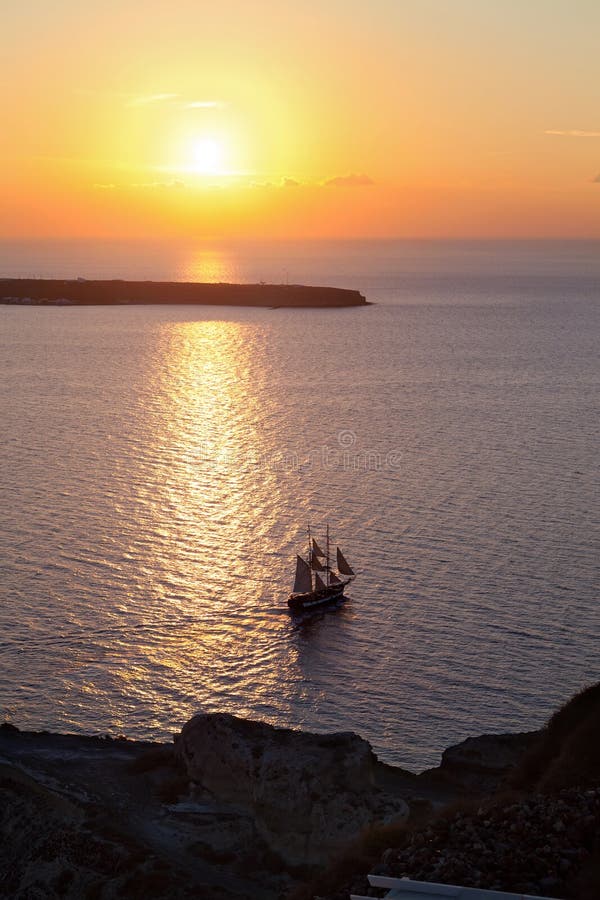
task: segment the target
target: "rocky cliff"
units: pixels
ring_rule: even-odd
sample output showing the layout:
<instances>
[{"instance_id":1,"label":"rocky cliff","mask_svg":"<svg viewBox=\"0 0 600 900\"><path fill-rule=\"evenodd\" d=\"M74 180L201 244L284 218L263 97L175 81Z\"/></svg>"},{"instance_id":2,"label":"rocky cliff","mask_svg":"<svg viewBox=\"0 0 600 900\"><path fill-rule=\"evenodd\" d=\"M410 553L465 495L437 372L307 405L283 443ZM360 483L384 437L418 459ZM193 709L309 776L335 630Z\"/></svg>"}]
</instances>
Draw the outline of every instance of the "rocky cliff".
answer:
<instances>
[{"instance_id":1,"label":"rocky cliff","mask_svg":"<svg viewBox=\"0 0 600 900\"><path fill-rule=\"evenodd\" d=\"M403 820L409 811L399 788L384 789L376 784L378 764L368 743L354 734L310 735L223 715L192 718L171 746L118 739L26 732L5 724L0 730L0 898L145 898L193 898L277 900L311 869L325 861L365 827L379 821Z\"/></svg>"},{"instance_id":2,"label":"rocky cliff","mask_svg":"<svg viewBox=\"0 0 600 900\"><path fill-rule=\"evenodd\" d=\"M169 745L79 736L21 732L8 724L0 728L0 897L19 900L101 898L189 898L278 900L294 889L296 898L348 897L348 880L328 876L328 888L300 887L300 883L354 841L348 864L359 889L380 840L387 849L378 870L392 874L534 891L596 900L599 881L592 882L591 893L566 893L570 885L581 885L582 867L593 865L600 819L598 780L598 718L600 687L596 686L559 712L542 731L516 735L486 735L445 750L440 767L418 775L378 762L368 743L353 733L318 735L277 728L223 714L195 716Z\"/></svg>"},{"instance_id":3,"label":"rocky cliff","mask_svg":"<svg viewBox=\"0 0 600 900\"><path fill-rule=\"evenodd\" d=\"M198 715L185 725L175 742L175 757L183 764L192 784L192 795L198 802L215 801L230 804L252 818L262 838L287 864L297 866L324 863L367 826L379 821L402 821L408 816L408 807L401 798L388 795L375 785L375 757L368 743L353 733L322 735L282 729L224 714Z\"/></svg>"},{"instance_id":4,"label":"rocky cliff","mask_svg":"<svg viewBox=\"0 0 600 900\"><path fill-rule=\"evenodd\" d=\"M357 865L349 858L344 866L294 894L294 900L311 900L316 893L324 900L348 900L350 893L364 894L369 891L366 874L369 870L381 875L523 894L578 900L597 900L600 895L600 682L577 694L553 715L543 730L521 734L489 735L469 739L445 751L439 768L418 776L432 783L464 788L459 802L446 805L420 821L413 819L409 827L379 836L380 859L373 868L376 852L369 861L363 857Z\"/></svg>"}]
</instances>

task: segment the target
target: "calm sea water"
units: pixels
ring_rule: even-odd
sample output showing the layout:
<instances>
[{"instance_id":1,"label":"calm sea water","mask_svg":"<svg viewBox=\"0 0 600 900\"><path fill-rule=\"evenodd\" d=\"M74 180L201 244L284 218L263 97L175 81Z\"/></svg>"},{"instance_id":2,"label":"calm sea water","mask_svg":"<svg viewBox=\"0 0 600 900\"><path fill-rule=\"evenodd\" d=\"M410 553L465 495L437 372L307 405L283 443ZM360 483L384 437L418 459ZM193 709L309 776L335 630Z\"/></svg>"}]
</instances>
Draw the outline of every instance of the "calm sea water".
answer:
<instances>
[{"instance_id":1,"label":"calm sea water","mask_svg":"<svg viewBox=\"0 0 600 900\"><path fill-rule=\"evenodd\" d=\"M382 759L417 769L436 764L442 748L471 734L539 726L557 703L599 676L598 562L600 247L591 243L469 244L369 242L359 244L184 246L177 245L0 244L0 274L223 280L299 281L360 288L376 305L364 309L295 311L174 307L0 308L1 481L0 486L0 710L20 726L165 739L196 712L220 710L321 731L353 729L370 740ZM360 574L345 605L303 624L291 620L286 607L296 552L303 548L309 520L323 537L326 522Z\"/></svg>"}]
</instances>

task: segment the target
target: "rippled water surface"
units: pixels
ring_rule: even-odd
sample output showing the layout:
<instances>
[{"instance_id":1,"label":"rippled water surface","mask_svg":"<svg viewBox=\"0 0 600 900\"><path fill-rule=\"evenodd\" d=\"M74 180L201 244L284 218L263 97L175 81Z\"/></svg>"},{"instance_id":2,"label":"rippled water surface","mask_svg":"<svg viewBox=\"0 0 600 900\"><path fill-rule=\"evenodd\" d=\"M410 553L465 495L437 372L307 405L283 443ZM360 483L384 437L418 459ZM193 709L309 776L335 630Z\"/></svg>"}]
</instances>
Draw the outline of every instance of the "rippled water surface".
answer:
<instances>
[{"instance_id":1,"label":"rippled water surface","mask_svg":"<svg viewBox=\"0 0 600 900\"><path fill-rule=\"evenodd\" d=\"M2 462L0 492L0 703L19 726L166 738L195 712L222 710L316 730L357 730L387 760L418 769L436 763L442 748L473 733L534 727L561 699L598 675L598 611L599 263L593 245L473 247L373 244L272 251L206 250L206 259L139 249L124 259L99 249L42 251L25 245L5 245L0 253L1 273L65 274L256 279L331 283L362 289L377 304L364 309L287 311L176 307L0 308ZM304 548L306 523L327 523L360 574L345 605L310 621L294 622L286 607L296 552Z\"/></svg>"}]
</instances>

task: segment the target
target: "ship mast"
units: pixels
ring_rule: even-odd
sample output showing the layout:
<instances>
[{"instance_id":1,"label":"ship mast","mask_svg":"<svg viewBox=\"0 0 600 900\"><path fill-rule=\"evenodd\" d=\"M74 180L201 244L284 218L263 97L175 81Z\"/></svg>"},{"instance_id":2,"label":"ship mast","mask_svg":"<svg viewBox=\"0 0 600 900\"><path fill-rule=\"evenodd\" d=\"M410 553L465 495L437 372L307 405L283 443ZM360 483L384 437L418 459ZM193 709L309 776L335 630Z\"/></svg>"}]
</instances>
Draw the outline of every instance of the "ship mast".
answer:
<instances>
[{"instance_id":1,"label":"ship mast","mask_svg":"<svg viewBox=\"0 0 600 900\"><path fill-rule=\"evenodd\" d=\"M326 536L326 582L328 588L330 584L330 552L329 529L329 523L327 523Z\"/></svg>"}]
</instances>

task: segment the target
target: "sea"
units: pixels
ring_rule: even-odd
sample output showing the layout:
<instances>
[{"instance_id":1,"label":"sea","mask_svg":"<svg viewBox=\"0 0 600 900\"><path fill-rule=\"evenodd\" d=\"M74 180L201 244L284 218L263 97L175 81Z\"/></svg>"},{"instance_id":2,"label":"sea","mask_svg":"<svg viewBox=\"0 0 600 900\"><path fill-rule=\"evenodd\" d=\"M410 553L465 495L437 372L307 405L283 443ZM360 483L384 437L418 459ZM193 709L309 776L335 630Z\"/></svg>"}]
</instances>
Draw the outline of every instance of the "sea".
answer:
<instances>
[{"instance_id":1,"label":"sea","mask_svg":"<svg viewBox=\"0 0 600 900\"><path fill-rule=\"evenodd\" d=\"M322 284L359 289L373 305L360 308L295 310L174 306L52 307L0 306L0 716L21 727L169 741L195 713L220 711L317 732L354 731L370 741L381 760L417 771L438 764L443 749L472 735L539 728L561 701L599 678L600 242L378 241L277 243L14 241L0 243L0 275ZM297 554L306 551L308 527L323 546L328 524L332 549L339 545L358 574L344 603L308 618L293 618L287 608Z\"/></svg>"}]
</instances>

